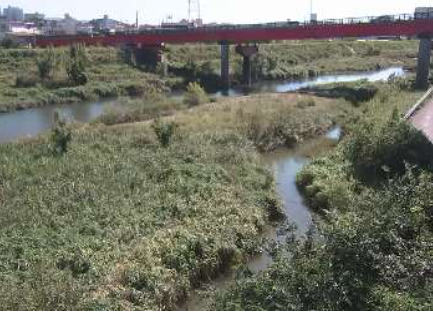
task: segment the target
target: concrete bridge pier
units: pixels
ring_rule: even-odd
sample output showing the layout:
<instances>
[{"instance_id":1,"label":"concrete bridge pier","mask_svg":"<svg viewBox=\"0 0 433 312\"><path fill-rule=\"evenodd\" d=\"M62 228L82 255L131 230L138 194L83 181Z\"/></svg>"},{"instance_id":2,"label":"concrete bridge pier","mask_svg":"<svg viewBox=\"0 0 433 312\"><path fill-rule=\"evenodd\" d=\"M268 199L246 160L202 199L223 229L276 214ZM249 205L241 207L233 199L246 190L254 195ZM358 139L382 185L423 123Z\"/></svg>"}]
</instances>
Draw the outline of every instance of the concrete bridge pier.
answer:
<instances>
[{"instance_id":1,"label":"concrete bridge pier","mask_svg":"<svg viewBox=\"0 0 433 312\"><path fill-rule=\"evenodd\" d=\"M242 83L248 86L251 86L252 82L252 58L257 52L258 54L258 46L256 45L239 45L237 46L236 47L236 52L242 56L243 56L243 64Z\"/></svg>"},{"instance_id":2,"label":"concrete bridge pier","mask_svg":"<svg viewBox=\"0 0 433 312\"><path fill-rule=\"evenodd\" d=\"M164 45L148 46L136 45L133 49L133 53L135 61L137 65L143 65L148 67L153 70L155 70L159 64L164 62Z\"/></svg>"},{"instance_id":3,"label":"concrete bridge pier","mask_svg":"<svg viewBox=\"0 0 433 312\"><path fill-rule=\"evenodd\" d=\"M430 35L424 35L420 36L420 40L418 60L416 75L416 80L415 85L416 89L427 89L429 85L429 79L431 59L432 41Z\"/></svg>"},{"instance_id":4,"label":"concrete bridge pier","mask_svg":"<svg viewBox=\"0 0 433 312\"><path fill-rule=\"evenodd\" d=\"M222 42L220 43L221 49L221 77L222 83L225 88L230 88L230 46L228 42Z\"/></svg>"}]
</instances>

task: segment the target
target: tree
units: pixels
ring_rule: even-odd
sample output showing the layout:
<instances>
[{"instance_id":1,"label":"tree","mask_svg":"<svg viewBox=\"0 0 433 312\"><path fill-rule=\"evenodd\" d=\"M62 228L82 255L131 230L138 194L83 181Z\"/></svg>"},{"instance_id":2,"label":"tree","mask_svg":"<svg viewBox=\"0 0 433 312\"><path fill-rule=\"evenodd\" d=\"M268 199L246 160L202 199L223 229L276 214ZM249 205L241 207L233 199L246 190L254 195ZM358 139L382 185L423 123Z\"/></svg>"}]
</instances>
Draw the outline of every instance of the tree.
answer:
<instances>
[{"instance_id":1,"label":"tree","mask_svg":"<svg viewBox=\"0 0 433 312\"><path fill-rule=\"evenodd\" d=\"M36 59L36 63L39 77L44 80L52 79L53 76L60 63L61 58L60 60L59 54L55 51L53 47L50 47L42 53L38 55Z\"/></svg>"},{"instance_id":2,"label":"tree","mask_svg":"<svg viewBox=\"0 0 433 312\"><path fill-rule=\"evenodd\" d=\"M72 135L65 121L60 116L57 111L54 116L54 127L51 133L50 140L50 148L54 155L60 156L67 152L69 144L72 138Z\"/></svg>"},{"instance_id":3,"label":"tree","mask_svg":"<svg viewBox=\"0 0 433 312\"><path fill-rule=\"evenodd\" d=\"M69 57L66 63L66 70L69 80L76 85L85 85L88 81L88 76L86 72L86 68L88 64L88 59L86 51L84 46L80 44L75 44L70 46L69 53Z\"/></svg>"}]
</instances>

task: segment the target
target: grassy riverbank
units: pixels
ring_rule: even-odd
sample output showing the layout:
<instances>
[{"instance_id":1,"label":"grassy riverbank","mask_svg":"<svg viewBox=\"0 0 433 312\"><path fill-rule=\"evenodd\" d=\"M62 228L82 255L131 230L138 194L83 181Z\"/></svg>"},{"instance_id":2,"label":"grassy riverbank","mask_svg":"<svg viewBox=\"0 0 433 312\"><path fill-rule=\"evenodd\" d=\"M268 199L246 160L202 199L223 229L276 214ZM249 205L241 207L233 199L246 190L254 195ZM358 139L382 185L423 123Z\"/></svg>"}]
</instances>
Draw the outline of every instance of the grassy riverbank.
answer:
<instances>
[{"instance_id":1,"label":"grassy riverbank","mask_svg":"<svg viewBox=\"0 0 433 312\"><path fill-rule=\"evenodd\" d=\"M0 309L40 309L44 310L85 309L170 309L186 298L190 290L213 277L228 265L241 262L258 248L260 233L264 226L278 216L279 207L272 175L263 167L256 149L268 150L282 145L290 145L316 133L321 133L353 109L351 103L296 95L262 95L203 105L168 117L157 123L151 121L110 126L100 124L76 125L71 128L72 139L65 154L53 154L48 136L12 144L0 145ZM164 140L168 128L175 130L171 140ZM69 137L61 131L56 133L58 141Z\"/></svg>"},{"instance_id":2,"label":"grassy riverbank","mask_svg":"<svg viewBox=\"0 0 433 312\"><path fill-rule=\"evenodd\" d=\"M198 81L208 90L220 89L220 54L218 45L185 45L183 46L167 46L165 53L167 61L168 74L164 74L161 70L157 69L155 74L140 66L131 66L126 59L125 54L115 48L86 48L89 61L86 70L88 81L85 85L77 86L68 81L64 69L58 70L49 81L38 78L37 58L47 52L43 50L11 49L0 49L0 112L59 103L88 101L106 97L128 96L139 97L150 93L184 87L191 81ZM301 79L328 73L336 73L374 70L379 67L398 66L414 68L417 51L417 41L366 42L344 41L324 42L320 41L267 44L261 44L259 53L253 62L253 75L256 80L272 80ZM242 61L232 48L231 66L234 82L240 81ZM66 49L58 49L56 53L65 55Z\"/></svg>"},{"instance_id":3,"label":"grassy riverbank","mask_svg":"<svg viewBox=\"0 0 433 312\"><path fill-rule=\"evenodd\" d=\"M152 73L142 71L125 63L119 50L112 48L87 48L86 53L88 59L86 69L88 80L87 84L77 86L69 81L64 68L58 66L50 79L41 79L38 75L37 60L47 53L47 50L7 49L0 49L0 112L34 107L52 104L87 101L120 96L141 96L150 92L159 92L169 90L171 80ZM59 49L55 50L60 63L67 53L65 49Z\"/></svg>"},{"instance_id":4,"label":"grassy riverbank","mask_svg":"<svg viewBox=\"0 0 433 312\"><path fill-rule=\"evenodd\" d=\"M431 264L433 260L432 243L433 161L432 163L433 147L420 133L401 120L401 116L420 95L409 91L403 91L387 85L386 92L381 91L371 100L364 104L364 115L346 128L346 137L336 150L330 155L316 160L302 170L298 177L298 183L312 207L324 217L317 224L318 228L304 241L292 240L275 252L275 262L271 268L253 277L247 275L237 281L230 290L216 298L216 309L233 310L429 310L433 304L431 293L433 289Z\"/></svg>"}]
</instances>

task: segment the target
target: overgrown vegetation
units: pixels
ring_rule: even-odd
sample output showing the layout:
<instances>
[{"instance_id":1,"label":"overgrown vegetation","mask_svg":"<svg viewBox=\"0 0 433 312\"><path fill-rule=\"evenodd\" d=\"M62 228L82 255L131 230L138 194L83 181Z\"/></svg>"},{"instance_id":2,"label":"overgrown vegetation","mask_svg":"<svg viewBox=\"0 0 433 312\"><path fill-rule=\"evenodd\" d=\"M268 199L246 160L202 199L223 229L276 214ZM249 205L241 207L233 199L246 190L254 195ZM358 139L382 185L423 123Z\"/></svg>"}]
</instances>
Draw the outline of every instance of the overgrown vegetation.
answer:
<instances>
[{"instance_id":1,"label":"overgrown vegetation","mask_svg":"<svg viewBox=\"0 0 433 312\"><path fill-rule=\"evenodd\" d=\"M54 119L55 119L55 124L50 136L50 148L54 154L60 156L67 152L72 136L69 128L64 119L56 112Z\"/></svg>"},{"instance_id":2,"label":"overgrown vegetation","mask_svg":"<svg viewBox=\"0 0 433 312\"><path fill-rule=\"evenodd\" d=\"M394 41L390 42L370 41L357 41L343 40L330 42L326 41L263 43L259 45L259 52L253 59L253 80L295 80L314 77L325 74L334 73L347 73L361 71L375 70L392 66L401 66L414 69L417 52L417 41ZM220 45L203 45L168 46L166 55L170 72L182 77L188 82L199 82L208 92L220 88ZM230 52L231 61L232 83L241 83L242 75L242 60L233 47Z\"/></svg>"},{"instance_id":3,"label":"overgrown vegetation","mask_svg":"<svg viewBox=\"0 0 433 312\"><path fill-rule=\"evenodd\" d=\"M53 78L54 74L58 67L61 61L62 61L58 52L54 50L55 49L51 47L47 49L45 53L39 55L36 60L36 63L39 77L43 80L48 80ZM18 83L17 81L17 85L21 85Z\"/></svg>"},{"instance_id":4,"label":"overgrown vegetation","mask_svg":"<svg viewBox=\"0 0 433 312\"><path fill-rule=\"evenodd\" d=\"M129 96L133 97L142 96L148 93L164 92L169 90L171 85L175 83L175 77L162 77L150 72L145 72L124 62L116 49L112 48L86 47L74 46L69 48L49 48L45 50L11 49L0 49L0 112L52 104L87 101L113 97Z\"/></svg>"},{"instance_id":5,"label":"overgrown vegetation","mask_svg":"<svg viewBox=\"0 0 433 312\"><path fill-rule=\"evenodd\" d=\"M361 82L347 83L340 83L328 84L309 88L301 90L303 93L312 94L318 96L332 98L342 98L354 104L359 104L370 100L374 98L377 94L379 90L377 84L371 83L367 81L359 81Z\"/></svg>"},{"instance_id":6,"label":"overgrown vegetation","mask_svg":"<svg viewBox=\"0 0 433 312\"><path fill-rule=\"evenodd\" d=\"M184 97L184 103L188 105L189 106L197 106L201 104L203 104L209 101L209 99L206 93L201 86L197 83L189 83L186 90Z\"/></svg>"},{"instance_id":7,"label":"overgrown vegetation","mask_svg":"<svg viewBox=\"0 0 433 312\"><path fill-rule=\"evenodd\" d=\"M185 89L190 82L197 82L207 91L215 91L220 88L220 54L218 45L187 45L183 46L170 46L164 51L168 62L157 67L155 71L138 66L131 50L118 50L113 48L91 47L86 48L88 62L78 61L74 55L81 55L80 48L36 50L0 48L0 112L49 104L85 101L106 97L129 96L141 96L150 90L165 91L171 89ZM261 44L259 53L253 63L254 79L262 80L301 79L327 73L335 73L373 70L379 67L398 66L414 68L417 49L416 41L386 42L362 42L352 41L330 42L313 41L302 43L290 42L282 44L277 43ZM232 48L231 55L232 80L234 84L240 82L242 61ZM66 66L61 66L55 71L58 56ZM40 77L37 64L40 60L42 72Z\"/></svg>"},{"instance_id":8,"label":"overgrown vegetation","mask_svg":"<svg viewBox=\"0 0 433 312\"><path fill-rule=\"evenodd\" d=\"M215 133L191 134L177 138L162 150L151 129L147 126L129 130L109 130L103 128L75 130L74 139L62 157L54 157L46 151L48 145L43 138L36 142L0 146L1 207L0 270L0 307L7 310L28 309L56 310L95 309L172 309L177 302L183 300L190 289L213 277L232 261L237 262L255 250L259 233L267 221L266 203L273 202L274 195L272 177L262 168L251 144L234 133Z\"/></svg>"},{"instance_id":9,"label":"overgrown vegetation","mask_svg":"<svg viewBox=\"0 0 433 312\"><path fill-rule=\"evenodd\" d=\"M305 97L292 95L269 95L256 98L232 99L228 102L202 105L159 121L120 125L107 127L99 124L68 127L71 137L61 157L52 154L53 141L63 148L64 131L55 130L56 135L50 138L43 137L33 141L0 145L0 233L0 309L172 309L188 295L189 291L212 278L231 263L239 263L258 249L260 234L266 224L278 215L279 207L272 176L263 166L254 144L246 136L249 128L240 121L248 120L248 114L261 108L264 119L275 116L309 110L311 133L328 127L349 103L315 99L317 105L300 108L298 104ZM319 124L312 115L322 114L325 109L331 113Z\"/></svg>"},{"instance_id":10,"label":"overgrown vegetation","mask_svg":"<svg viewBox=\"0 0 433 312\"><path fill-rule=\"evenodd\" d=\"M159 142L160 142L161 146L166 148L170 145L172 138L175 133L177 126L175 123L169 122L164 122L159 119L157 119L152 126L153 129Z\"/></svg>"},{"instance_id":11,"label":"overgrown vegetation","mask_svg":"<svg viewBox=\"0 0 433 312\"><path fill-rule=\"evenodd\" d=\"M387 85L387 91L392 91L386 99L377 96L366 104L366 110L360 121L347 129L348 134L339 147L331 155L318 159L303 169L298 178L298 183L310 203L325 218L317 223L317 228L304 239L289 237L286 244L275 250L275 264L270 268L257 276L240 278L233 287L216 299L216 309L233 310L427 310L433 305L431 293L433 289L431 264L433 260L431 249L432 237L433 170L431 159L433 147L423 135L401 120L402 114L413 101L407 101L413 94Z\"/></svg>"},{"instance_id":12,"label":"overgrown vegetation","mask_svg":"<svg viewBox=\"0 0 433 312\"><path fill-rule=\"evenodd\" d=\"M68 60L66 60L66 71L69 81L76 85L85 85L88 81L88 76L86 72L86 68L88 67L88 58L85 47L81 45L72 45L69 49L68 56Z\"/></svg>"},{"instance_id":13,"label":"overgrown vegetation","mask_svg":"<svg viewBox=\"0 0 433 312\"><path fill-rule=\"evenodd\" d=\"M187 298L190 291L215 277L227 266L241 263L259 249L261 231L280 213L273 177L263 165L257 152L292 146L329 129L336 123L342 124L347 137L332 155L316 160L299 175L298 182L310 203L324 218L306 240L289 237L287 244L272 249L276 261L272 267L257 276L246 273L227 293L217 296L215 309L270 310L427 309L432 306L431 262L432 198L431 147L422 136L397 118L419 95L403 89L401 84L339 85L339 100L294 94L266 95L230 99L204 105L204 92L197 83L189 85L194 101L168 101L159 95L167 81L125 63L114 49L91 48L82 67L78 49L70 52L76 62L76 82L65 69L40 81L35 61L42 52L38 50L0 50L0 68L5 69L0 77L0 100L4 109L104 96L132 95L142 98L127 101L128 109L120 113L115 109L91 125L66 125L60 120L50 136L0 146L0 310L138 310L172 309ZM381 43L343 42L318 44L324 51L308 45L287 44L297 51L272 61L279 48L267 51L274 56L262 61L261 77L295 78L286 68L324 65L322 71L346 71L349 67L374 66L383 58L384 63L411 59L413 42L389 43L393 49L385 50ZM212 61L202 65L200 55L216 47L202 46L191 64L199 77L204 67L211 76L214 72ZM171 48L170 66L182 68L184 59L172 57L188 47ZM329 59L347 54L348 59L335 66ZM29 80L16 76L25 69L30 69ZM88 81L82 86L78 72L87 75Z\"/></svg>"}]
</instances>

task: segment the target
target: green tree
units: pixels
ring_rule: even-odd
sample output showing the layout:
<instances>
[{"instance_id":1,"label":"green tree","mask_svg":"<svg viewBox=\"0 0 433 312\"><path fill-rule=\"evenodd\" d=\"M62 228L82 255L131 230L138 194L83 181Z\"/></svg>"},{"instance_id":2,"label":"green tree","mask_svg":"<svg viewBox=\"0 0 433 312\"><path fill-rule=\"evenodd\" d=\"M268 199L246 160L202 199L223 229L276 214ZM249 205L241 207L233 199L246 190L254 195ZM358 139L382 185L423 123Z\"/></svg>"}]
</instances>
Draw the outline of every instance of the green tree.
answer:
<instances>
[{"instance_id":1,"label":"green tree","mask_svg":"<svg viewBox=\"0 0 433 312\"><path fill-rule=\"evenodd\" d=\"M50 47L42 53L38 55L36 59L36 63L38 71L38 74L41 79L46 80L52 79L57 68L59 67L61 60L59 53L52 47Z\"/></svg>"},{"instance_id":2,"label":"green tree","mask_svg":"<svg viewBox=\"0 0 433 312\"><path fill-rule=\"evenodd\" d=\"M54 116L54 127L51 134L50 139L50 148L54 154L60 156L67 152L69 144L72 138L71 132L66 123L64 119L61 118L57 111Z\"/></svg>"},{"instance_id":3,"label":"green tree","mask_svg":"<svg viewBox=\"0 0 433 312\"><path fill-rule=\"evenodd\" d=\"M86 50L84 45L79 44L75 44L71 46L70 45L68 59L66 63L66 70L69 80L76 85L85 85L88 81L88 76L86 72L86 69L88 65L88 59Z\"/></svg>"}]
</instances>

